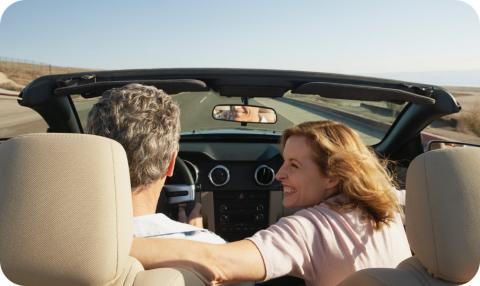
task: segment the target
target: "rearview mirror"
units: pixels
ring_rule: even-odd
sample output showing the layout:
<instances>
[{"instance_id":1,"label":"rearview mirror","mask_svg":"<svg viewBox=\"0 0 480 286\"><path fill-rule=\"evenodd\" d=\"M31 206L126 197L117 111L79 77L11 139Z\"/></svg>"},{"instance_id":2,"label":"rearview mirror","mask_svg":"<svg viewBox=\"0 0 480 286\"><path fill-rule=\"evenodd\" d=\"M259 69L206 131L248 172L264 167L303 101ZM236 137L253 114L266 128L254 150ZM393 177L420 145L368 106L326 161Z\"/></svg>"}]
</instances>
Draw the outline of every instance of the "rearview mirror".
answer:
<instances>
[{"instance_id":1,"label":"rearview mirror","mask_svg":"<svg viewBox=\"0 0 480 286\"><path fill-rule=\"evenodd\" d=\"M429 142L428 143L427 150L429 151L433 150L449 148L462 147L480 147L480 145L468 143L450 141L438 140L433 140Z\"/></svg>"},{"instance_id":2,"label":"rearview mirror","mask_svg":"<svg viewBox=\"0 0 480 286\"><path fill-rule=\"evenodd\" d=\"M213 119L220 120L237 122L258 123L263 123L272 124L277 122L277 116L275 110L271 108L258 106L244 105L216 105L213 109L212 115Z\"/></svg>"}]
</instances>

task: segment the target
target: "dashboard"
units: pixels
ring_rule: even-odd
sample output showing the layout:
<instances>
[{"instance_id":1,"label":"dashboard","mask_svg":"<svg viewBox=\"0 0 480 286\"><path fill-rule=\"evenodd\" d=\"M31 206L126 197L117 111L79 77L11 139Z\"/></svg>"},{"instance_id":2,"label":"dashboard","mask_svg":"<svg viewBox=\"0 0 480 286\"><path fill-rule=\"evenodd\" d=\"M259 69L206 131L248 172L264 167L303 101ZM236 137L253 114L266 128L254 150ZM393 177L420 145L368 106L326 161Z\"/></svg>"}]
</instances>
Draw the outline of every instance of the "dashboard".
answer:
<instances>
[{"instance_id":1,"label":"dashboard","mask_svg":"<svg viewBox=\"0 0 480 286\"><path fill-rule=\"evenodd\" d=\"M282 186L274 177L283 162L278 143L266 142L255 143L241 142L181 142L179 155L186 163L193 173L196 189L196 200L202 204L202 210L204 218L204 226L229 241L239 240L252 235L257 231L265 228L274 223L285 214L282 205Z\"/></svg>"}]
</instances>

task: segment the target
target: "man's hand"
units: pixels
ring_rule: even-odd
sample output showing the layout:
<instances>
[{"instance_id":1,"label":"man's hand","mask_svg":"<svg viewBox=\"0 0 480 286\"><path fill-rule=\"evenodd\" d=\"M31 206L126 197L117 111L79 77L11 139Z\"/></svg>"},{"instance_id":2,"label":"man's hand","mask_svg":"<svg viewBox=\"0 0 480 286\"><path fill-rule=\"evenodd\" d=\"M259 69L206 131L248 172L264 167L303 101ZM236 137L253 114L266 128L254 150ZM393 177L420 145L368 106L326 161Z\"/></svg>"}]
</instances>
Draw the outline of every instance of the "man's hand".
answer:
<instances>
[{"instance_id":1,"label":"man's hand","mask_svg":"<svg viewBox=\"0 0 480 286\"><path fill-rule=\"evenodd\" d=\"M187 223L194 226L198 227L203 228L203 219L201 213L201 204L197 202L196 202L194 207L187 219L186 211L185 213L185 208L183 205L179 205L178 214L178 221L180 222Z\"/></svg>"}]
</instances>

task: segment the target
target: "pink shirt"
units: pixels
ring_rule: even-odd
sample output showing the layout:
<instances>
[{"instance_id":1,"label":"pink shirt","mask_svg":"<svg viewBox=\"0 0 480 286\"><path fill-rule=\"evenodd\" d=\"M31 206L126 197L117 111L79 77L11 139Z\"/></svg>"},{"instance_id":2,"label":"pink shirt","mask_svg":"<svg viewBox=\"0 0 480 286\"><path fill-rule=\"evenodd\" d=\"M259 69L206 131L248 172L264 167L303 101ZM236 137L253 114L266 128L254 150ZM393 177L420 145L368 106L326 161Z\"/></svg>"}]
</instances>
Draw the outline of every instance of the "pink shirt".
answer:
<instances>
[{"instance_id":1,"label":"pink shirt","mask_svg":"<svg viewBox=\"0 0 480 286\"><path fill-rule=\"evenodd\" d=\"M362 214L360 210L356 210L346 213L340 213L331 209L324 202L316 206L299 211L293 215L281 218L277 223L264 230L258 232L249 238L257 247L262 255L266 270L266 280L285 275L290 275L303 278L307 285L336 285L352 273L361 269L375 267L381 267L394 268L402 261L412 255L401 220L400 215L397 215L394 222L378 231L374 230L372 224L368 221L361 219Z\"/></svg>"}]
</instances>

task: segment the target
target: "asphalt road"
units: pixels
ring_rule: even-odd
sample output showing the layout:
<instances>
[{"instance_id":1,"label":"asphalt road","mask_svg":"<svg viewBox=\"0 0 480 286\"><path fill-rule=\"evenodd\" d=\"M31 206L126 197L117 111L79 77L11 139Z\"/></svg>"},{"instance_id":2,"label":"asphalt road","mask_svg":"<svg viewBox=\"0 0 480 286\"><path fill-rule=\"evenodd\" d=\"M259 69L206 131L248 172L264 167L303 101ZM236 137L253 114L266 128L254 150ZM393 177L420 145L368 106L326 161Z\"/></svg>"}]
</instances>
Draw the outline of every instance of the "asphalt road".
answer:
<instances>
[{"instance_id":1,"label":"asphalt road","mask_svg":"<svg viewBox=\"0 0 480 286\"><path fill-rule=\"evenodd\" d=\"M274 131L280 133L286 128L304 121L319 120L328 119L343 122L358 131L364 140L366 144L373 144L378 142L383 136L383 132L347 117L338 115L333 112L325 113L315 108L315 105L302 102L297 102L290 100L288 102L281 99L257 98L249 100L249 104L274 108L277 113L277 124L257 124L248 123L247 126L242 126L238 123L215 120L212 117L212 111L214 106L218 104L240 104L240 98L234 98L222 97L210 92L202 93L183 93L171 96L181 105L181 119L183 132L222 128L235 128L258 129ZM0 137L10 137L19 134L33 132L45 132L47 126L38 114L27 108L22 107L18 105L15 98L4 96L0 96ZM95 103L96 99L80 99L77 103L77 109L83 123L91 105Z\"/></svg>"},{"instance_id":2,"label":"asphalt road","mask_svg":"<svg viewBox=\"0 0 480 286\"><path fill-rule=\"evenodd\" d=\"M38 114L31 109L20 106L17 102L17 98L14 96L4 96L0 95L0 138L9 137L20 134L36 132L45 132L48 126Z\"/></svg>"}]
</instances>

